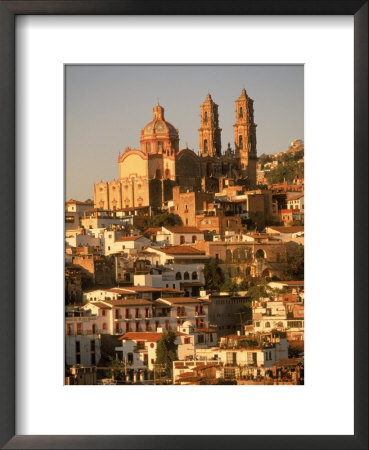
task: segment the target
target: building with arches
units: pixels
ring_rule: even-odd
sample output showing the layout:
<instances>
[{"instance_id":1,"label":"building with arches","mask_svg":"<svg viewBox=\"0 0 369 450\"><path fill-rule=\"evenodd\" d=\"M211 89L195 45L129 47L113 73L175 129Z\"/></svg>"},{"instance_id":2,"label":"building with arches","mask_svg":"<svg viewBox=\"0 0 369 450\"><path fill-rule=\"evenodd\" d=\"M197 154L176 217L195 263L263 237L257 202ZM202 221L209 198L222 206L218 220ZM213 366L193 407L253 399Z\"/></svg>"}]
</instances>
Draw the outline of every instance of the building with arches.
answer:
<instances>
[{"instance_id":1,"label":"building with arches","mask_svg":"<svg viewBox=\"0 0 369 450\"><path fill-rule=\"evenodd\" d=\"M127 147L123 153L118 155L118 178L108 182L101 181L94 185L94 208L105 210L118 210L130 208L148 206L160 208L164 202L173 199L173 186L188 186L196 191L217 193L224 187L224 179L231 179L235 183L252 187L256 184L256 126L254 119L253 101L247 94L244 88L236 102L236 121L234 127L234 151L229 144L227 149L222 155L218 107L209 92L200 107L199 154L188 148L179 149L179 130L165 119L164 109L158 102L153 109L153 119L145 125L140 134L140 149Z\"/></svg>"}]
</instances>

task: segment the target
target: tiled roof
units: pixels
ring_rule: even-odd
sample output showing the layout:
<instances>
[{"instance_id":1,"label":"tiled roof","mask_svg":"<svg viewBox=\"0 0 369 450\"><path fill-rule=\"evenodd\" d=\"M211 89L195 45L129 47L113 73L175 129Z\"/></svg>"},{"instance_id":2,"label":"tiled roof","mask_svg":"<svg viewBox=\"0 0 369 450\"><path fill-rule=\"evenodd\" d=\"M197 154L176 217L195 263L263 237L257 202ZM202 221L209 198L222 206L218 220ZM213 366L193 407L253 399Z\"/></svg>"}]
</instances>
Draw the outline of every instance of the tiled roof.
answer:
<instances>
[{"instance_id":1,"label":"tiled roof","mask_svg":"<svg viewBox=\"0 0 369 450\"><path fill-rule=\"evenodd\" d=\"M110 306L104 303L100 302L94 302L89 304L90 305L92 305L97 307L101 309L112 309L112 306Z\"/></svg>"},{"instance_id":2,"label":"tiled roof","mask_svg":"<svg viewBox=\"0 0 369 450\"><path fill-rule=\"evenodd\" d=\"M292 233L304 231L304 226L268 226L268 228L269 228L276 231L280 233Z\"/></svg>"},{"instance_id":3,"label":"tiled roof","mask_svg":"<svg viewBox=\"0 0 369 450\"><path fill-rule=\"evenodd\" d=\"M295 366L304 360L301 358L283 358L285 359L281 359L275 362L274 365L278 367L285 366Z\"/></svg>"},{"instance_id":4,"label":"tiled roof","mask_svg":"<svg viewBox=\"0 0 369 450\"><path fill-rule=\"evenodd\" d=\"M136 306L145 305L150 306L148 305L153 305L153 302L149 300L144 299L130 298L126 298L128 299L112 300L105 300L103 301L113 306Z\"/></svg>"},{"instance_id":5,"label":"tiled roof","mask_svg":"<svg viewBox=\"0 0 369 450\"><path fill-rule=\"evenodd\" d=\"M135 241L145 236L142 235L138 235L140 236L128 236L119 238L116 242L122 242L131 241Z\"/></svg>"},{"instance_id":6,"label":"tiled roof","mask_svg":"<svg viewBox=\"0 0 369 450\"><path fill-rule=\"evenodd\" d=\"M162 228L164 228L169 231L173 233L185 233L183 234L190 233L198 233L202 234L203 232L196 227L190 226L166 226Z\"/></svg>"},{"instance_id":7,"label":"tiled roof","mask_svg":"<svg viewBox=\"0 0 369 450\"><path fill-rule=\"evenodd\" d=\"M161 298L156 301L161 303L166 302L167 302L171 304L186 304L205 303L209 303L209 301L204 299L188 297L168 297L164 298Z\"/></svg>"},{"instance_id":8,"label":"tiled roof","mask_svg":"<svg viewBox=\"0 0 369 450\"><path fill-rule=\"evenodd\" d=\"M163 247L159 250L167 254L174 255L178 254L179 255L205 255L205 252L197 249L193 247L186 245L178 245L180 246L175 246Z\"/></svg>"}]
</instances>

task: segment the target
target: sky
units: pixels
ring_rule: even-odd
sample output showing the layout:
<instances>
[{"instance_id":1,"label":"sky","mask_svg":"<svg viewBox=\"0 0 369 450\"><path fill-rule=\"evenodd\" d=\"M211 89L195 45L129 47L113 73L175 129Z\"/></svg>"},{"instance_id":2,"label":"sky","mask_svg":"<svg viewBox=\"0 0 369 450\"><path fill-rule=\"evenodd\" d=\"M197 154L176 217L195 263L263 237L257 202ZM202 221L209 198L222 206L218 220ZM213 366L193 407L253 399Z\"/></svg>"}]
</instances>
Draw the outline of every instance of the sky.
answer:
<instances>
[{"instance_id":1,"label":"sky","mask_svg":"<svg viewBox=\"0 0 369 450\"><path fill-rule=\"evenodd\" d=\"M158 100L165 110L165 119L173 124L179 131L179 149L185 148L186 144L197 153L199 149L200 106L209 91L218 107L221 132L222 152L226 150L229 141L234 149L235 100L240 96L243 87L254 101L254 118L257 125L257 155L286 151L292 140L304 138L304 72L303 65L213 65L203 66L179 65L175 66L161 65L105 65L95 66L67 65L66 70L65 92L66 96L65 118L66 148L66 199L85 200L93 197L93 184L101 181L110 181L118 177L117 155L127 147L140 148L140 131L152 118L152 109Z\"/></svg>"}]
</instances>

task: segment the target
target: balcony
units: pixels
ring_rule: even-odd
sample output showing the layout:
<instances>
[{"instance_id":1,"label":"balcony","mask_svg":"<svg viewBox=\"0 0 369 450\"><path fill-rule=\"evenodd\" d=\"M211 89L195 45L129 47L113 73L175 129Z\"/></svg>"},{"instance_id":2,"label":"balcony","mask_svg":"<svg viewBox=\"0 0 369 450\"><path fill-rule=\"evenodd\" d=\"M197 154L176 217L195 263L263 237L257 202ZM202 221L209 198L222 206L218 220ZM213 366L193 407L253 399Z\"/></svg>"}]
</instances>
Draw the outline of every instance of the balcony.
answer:
<instances>
[{"instance_id":1,"label":"balcony","mask_svg":"<svg viewBox=\"0 0 369 450\"><path fill-rule=\"evenodd\" d=\"M68 331L66 332L66 336L81 336L96 335L101 333L103 331L101 330L95 330L94 332L91 330L80 330L76 331ZM104 330L105 334L107 331L108 330Z\"/></svg>"},{"instance_id":2,"label":"balcony","mask_svg":"<svg viewBox=\"0 0 369 450\"><path fill-rule=\"evenodd\" d=\"M114 318L114 320L122 320L123 318L123 316L121 315L115 315Z\"/></svg>"},{"instance_id":3,"label":"balcony","mask_svg":"<svg viewBox=\"0 0 369 450\"><path fill-rule=\"evenodd\" d=\"M203 311L197 311L199 312L195 312L195 317L202 317L206 316L205 312Z\"/></svg>"},{"instance_id":4,"label":"balcony","mask_svg":"<svg viewBox=\"0 0 369 450\"><path fill-rule=\"evenodd\" d=\"M134 346L133 349L134 352L140 352L138 353L147 352L148 349L147 346Z\"/></svg>"},{"instance_id":5,"label":"balcony","mask_svg":"<svg viewBox=\"0 0 369 450\"><path fill-rule=\"evenodd\" d=\"M130 314L126 315L125 314L124 320L131 320L132 319L132 315Z\"/></svg>"}]
</instances>

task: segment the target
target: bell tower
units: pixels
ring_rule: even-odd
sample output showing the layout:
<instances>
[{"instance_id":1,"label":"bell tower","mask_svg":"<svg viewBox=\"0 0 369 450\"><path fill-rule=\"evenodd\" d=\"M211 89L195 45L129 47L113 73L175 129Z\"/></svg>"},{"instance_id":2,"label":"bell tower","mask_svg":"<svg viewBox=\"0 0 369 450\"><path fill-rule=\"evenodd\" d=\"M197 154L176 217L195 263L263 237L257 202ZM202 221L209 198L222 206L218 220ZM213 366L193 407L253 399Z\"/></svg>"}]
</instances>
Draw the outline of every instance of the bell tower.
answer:
<instances>
[{"instance_id":1,"label":"bell tower","mask_svg":"<svg viewBox=\"0 0 369 450\"><path fill-rule=\"evenodd\" d=\"M256 165L257 161L256 138L256 125L254 122L254 114L253 101L247 94L245 89L243 87L240 97L235 101L236 107L236 122L234 125L234 137L236 153L240 160L240 168L243 176L247 176L251 187L256 185Z\"/></svg>"},{"instance_id":2,"label":"bell tower","mask_svg":"<svg viewBox=\"0 0 369 450\"><path fill-rule=\"evenodd\" d=\"M218 106L212 99L211 95L208 93L204 103L200 106L201 112L201 127L199 130L200 152L202 157L211 156L209 157L221 156L221 130L219 126Z\"/></svg>"}]
</instances>

